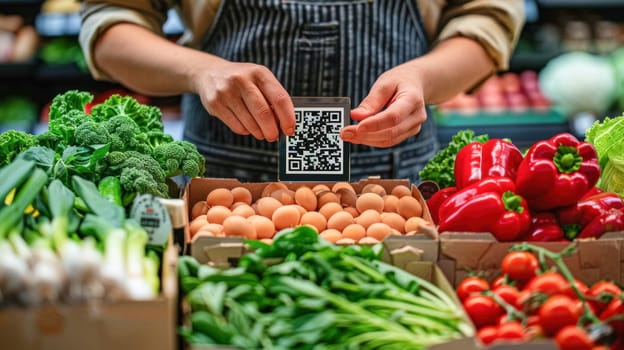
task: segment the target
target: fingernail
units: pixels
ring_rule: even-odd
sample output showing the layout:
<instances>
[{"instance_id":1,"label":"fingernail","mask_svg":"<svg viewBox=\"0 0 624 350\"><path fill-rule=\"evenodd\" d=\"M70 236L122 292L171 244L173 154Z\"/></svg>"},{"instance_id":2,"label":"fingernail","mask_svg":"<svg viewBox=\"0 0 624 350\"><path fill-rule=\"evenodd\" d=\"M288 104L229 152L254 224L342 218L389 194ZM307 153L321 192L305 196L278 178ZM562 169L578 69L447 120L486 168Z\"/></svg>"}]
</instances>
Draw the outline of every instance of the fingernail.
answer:
<instances>
[{"instance_id":1,"label":"fingernail","mask_svg":"<svg viewBox=\"0 0 624 350\"><path fill-rule=\"evenodd\" d=\"M351 131L344 131L342 134L343 141L344 140L350 140L354 138L355 137L355 133Z\"/></svg>"},{"instance_id":2,"label":"fingernail","mask_svg":"<svg viewBox=\"0 0 624 350\"><path fill-rule=\"evenodd\" d=\"M287 134L285 135L293 136L294 134L294 128L288 128L285 133Z\"/></svg>"}]
</instances>

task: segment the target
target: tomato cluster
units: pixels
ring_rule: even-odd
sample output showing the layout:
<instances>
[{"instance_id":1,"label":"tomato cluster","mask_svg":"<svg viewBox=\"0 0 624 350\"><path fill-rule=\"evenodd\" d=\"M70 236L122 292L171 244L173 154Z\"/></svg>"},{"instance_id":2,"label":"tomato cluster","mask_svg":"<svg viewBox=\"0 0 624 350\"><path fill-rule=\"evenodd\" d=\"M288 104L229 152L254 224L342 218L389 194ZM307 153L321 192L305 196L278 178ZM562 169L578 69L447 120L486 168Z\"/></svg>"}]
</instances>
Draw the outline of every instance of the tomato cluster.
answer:
<instances>
[{"instance_id":1,"label":"tomato cluster","mask_svg":"<svg viewBox=\"0 0 624 350\"><path fill-rule=\"evenodd\" d=\"M500 266L501 274L491 282L479 276L470 276L462 280L457 287L457 296L477 329L477 336L481 343L486 346L496 342L526 342L534 339L547 338L554 340L561 350L569 350L624 349L624 307L622 290L615 283L603 280L589 286L569 275L569 272L563 273L551 268L543 269L542 265L534 253L527 251L511 251L503 259Z\"/></svg>"}]
</instances>

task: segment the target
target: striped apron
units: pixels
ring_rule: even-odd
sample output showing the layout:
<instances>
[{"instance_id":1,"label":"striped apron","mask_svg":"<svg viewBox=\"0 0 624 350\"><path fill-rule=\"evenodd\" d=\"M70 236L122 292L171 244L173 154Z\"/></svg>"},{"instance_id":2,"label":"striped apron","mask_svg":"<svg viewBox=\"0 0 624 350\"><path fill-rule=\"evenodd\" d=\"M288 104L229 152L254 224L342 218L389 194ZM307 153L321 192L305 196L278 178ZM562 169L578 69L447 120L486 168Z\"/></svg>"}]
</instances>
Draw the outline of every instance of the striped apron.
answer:
<instances>
[{"instance_id":1,"label":"striped apron","mask_svg":"<svg viewBox=\"0 0 624 350\"><path fill-rule=\"evenodd\" d=\"M391 68L425 53L427 49L426 37L416 2L400 0L356 0L346 1L324 0L228 0L222 2L213 26L202 47L205 51L231 61L257 63L269 68L291 96L345 96L350 98L355 108L365 96L379 75ZM185 122L184 139L194 143L205 157L208 177L232 177L244 181L275 181L277 177L278 144L258 140L249 135L245 136L235 134L217 118L209 116L196 94L187 94L182 97L182 112ZM423 125L419 134L392 148L377 148L360 145L351 145L351 179L355 181L370 176L398 179L407 178L418 184L418 172L439 149L435 129L431 116Z\"/></svg>"}]
</instances>

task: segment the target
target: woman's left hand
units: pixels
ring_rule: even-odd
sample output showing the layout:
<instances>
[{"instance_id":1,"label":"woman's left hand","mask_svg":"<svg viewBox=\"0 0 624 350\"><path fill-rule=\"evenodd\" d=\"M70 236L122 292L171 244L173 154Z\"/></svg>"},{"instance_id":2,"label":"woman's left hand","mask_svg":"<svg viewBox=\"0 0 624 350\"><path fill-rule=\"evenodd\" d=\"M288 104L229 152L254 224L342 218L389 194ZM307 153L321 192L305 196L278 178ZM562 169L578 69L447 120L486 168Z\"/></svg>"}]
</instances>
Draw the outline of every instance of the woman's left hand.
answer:
<instances>
[{"instance_id":1,"label":"woman's left hand","mask_svg":"<svg viewBox=\"0 0 624 350\"><path fill-rule=\"evenodd\" d=\"M418 71L409 63L405 63L383 73L373 85L369 93L363 100L358 107L351 111L351 118L361 122L342 128L340 135L343 140L355 144L363 144L375 147L386 148L396 145L410 137L418 134L427 117L423 92L423 83L419 77Z\"/></svg>"}]
</instances>

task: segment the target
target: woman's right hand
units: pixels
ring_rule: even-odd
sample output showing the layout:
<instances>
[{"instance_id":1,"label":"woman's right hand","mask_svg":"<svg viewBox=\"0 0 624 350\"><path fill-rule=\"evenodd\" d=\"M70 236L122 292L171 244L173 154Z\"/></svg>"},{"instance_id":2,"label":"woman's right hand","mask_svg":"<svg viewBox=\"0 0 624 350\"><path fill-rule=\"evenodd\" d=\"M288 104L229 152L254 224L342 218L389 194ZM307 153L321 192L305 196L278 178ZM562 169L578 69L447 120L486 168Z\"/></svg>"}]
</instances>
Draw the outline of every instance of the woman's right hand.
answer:
<instances>
[{"instance_id":1,"label":"woman's right hand","mask_svg":"<svg viewBox=\"0 0 624 350\"><path fill-rule=\"evenodd\" d=\"M294 136L295 123L293 102L287 92L269 69L261 65L249 63L236 63L217 58L211 61L210 69L204 69L194 75L194 83L195 89L208 113L220 119L235 133L245 135L252 135L259 140L278 141L280 129L285 135Z\"/></svg>"}]
</instances>

